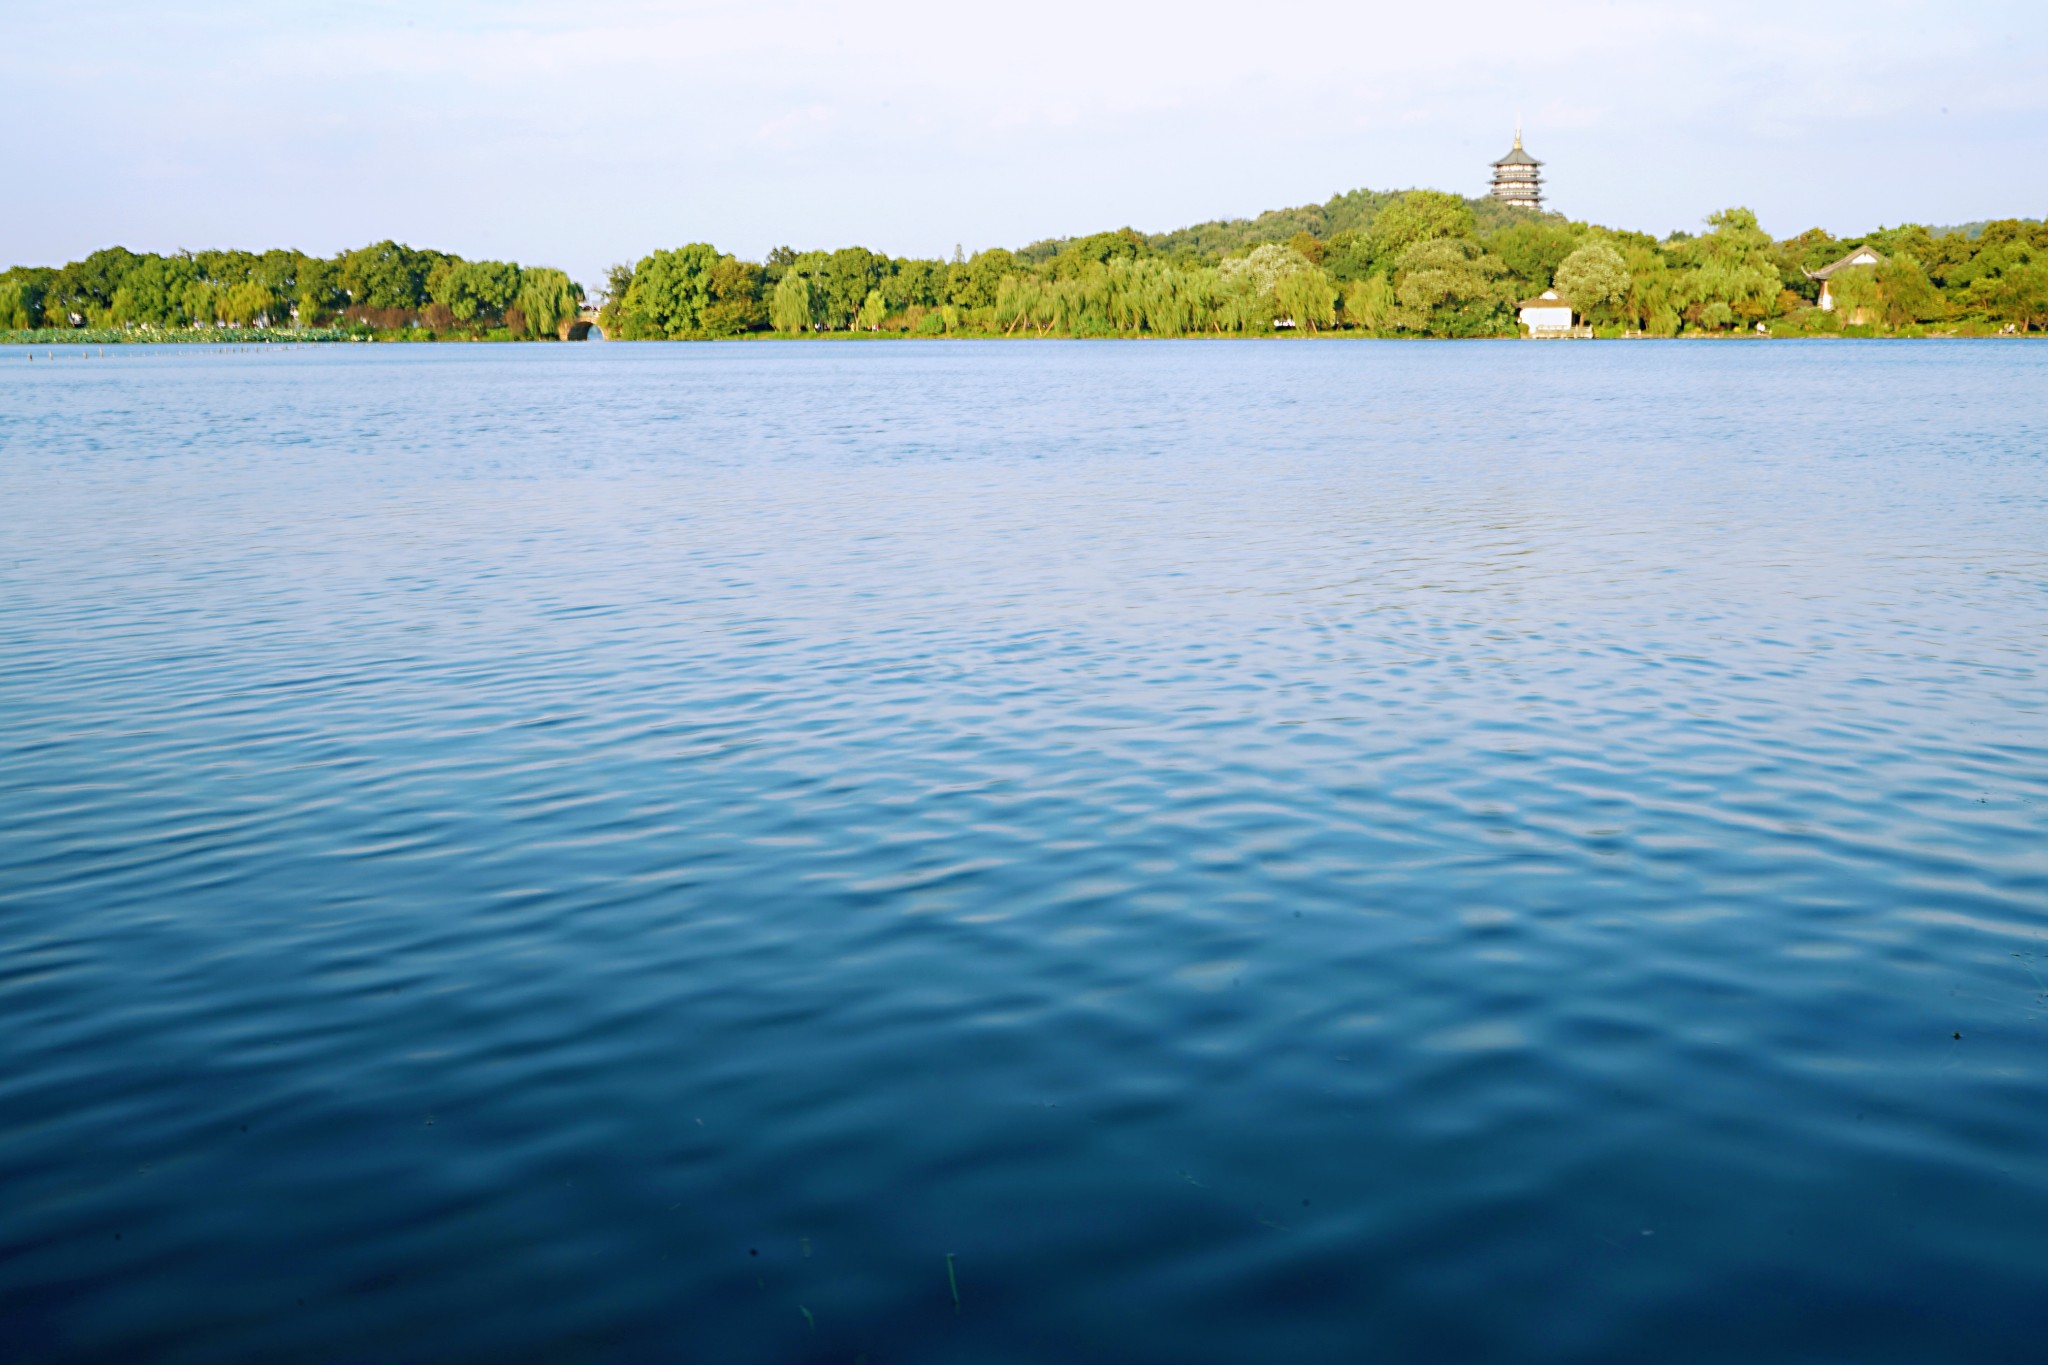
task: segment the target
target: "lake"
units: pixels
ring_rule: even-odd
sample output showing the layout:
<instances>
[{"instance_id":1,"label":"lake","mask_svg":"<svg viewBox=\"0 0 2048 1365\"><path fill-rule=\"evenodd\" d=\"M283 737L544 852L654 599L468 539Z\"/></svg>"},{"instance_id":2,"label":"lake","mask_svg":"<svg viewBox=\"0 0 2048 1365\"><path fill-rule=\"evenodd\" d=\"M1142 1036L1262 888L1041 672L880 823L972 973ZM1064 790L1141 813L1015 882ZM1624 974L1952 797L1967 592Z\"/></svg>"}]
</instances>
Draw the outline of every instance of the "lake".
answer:
<instances>
[{"instance_id":1,"label":"lake","mask_svg":"<svg viewBox=\"0 0 2048 1365\"><path fill-rule=\"evenodd\" d=\"M1268 342L835 343L0 350L0 1338L10 1359L46 1361L1618 1362L2040 1360L2048 1341L2048 346L2023 343L1412 343Z\"/></svg>"}]
</instances>

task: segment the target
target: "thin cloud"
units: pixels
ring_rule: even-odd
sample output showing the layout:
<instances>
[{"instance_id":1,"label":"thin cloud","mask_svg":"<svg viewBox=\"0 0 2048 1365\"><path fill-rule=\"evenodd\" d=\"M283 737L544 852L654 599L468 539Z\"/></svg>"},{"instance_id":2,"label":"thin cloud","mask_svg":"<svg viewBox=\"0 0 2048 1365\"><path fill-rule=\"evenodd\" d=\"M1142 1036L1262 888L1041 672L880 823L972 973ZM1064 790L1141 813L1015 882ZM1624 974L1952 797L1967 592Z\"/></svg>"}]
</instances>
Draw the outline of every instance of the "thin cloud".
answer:
<instances>
[{"instance_id":1,"label":"thin cloud","mask_svg":"<svg viewBox=\"0 0 2048 1365\"><path fill-rule=\"evenodd\" d=\"M1055 0L1000 13L920 0L874 0L856 10L822 0L587 0L574 8L530 0L279 4L223 0L194 15L154 4L75 0L10 16L0 75L20 106L66 112L0 124L0 157L37 190L35 212L0 221L0 257L58 261L117 239L141 248L185 243L343 245L395 234L464 251L490 223L496 252L563 261L588 278L611 260L694 239L755 255L783 240L931 253L1130 223L1150 229L1321 198L1340 188L1427 185L1476 193L1520 112L1566 213L1663 231L1733 202L1750 203L1775 230L2040 211L2014 170L2048 154L2048 10L1999 0L1962 9L1914 0L1725 1L1712 7L1478 0L1452 8L1330 2L1265 12L1206 0L1132 4ZM558 199L529 187L550 177L580 189ZM1883 158L1884 177L1830 173ZM284 84L304 98L251 100Z\"/></svg>"}]
</instances>

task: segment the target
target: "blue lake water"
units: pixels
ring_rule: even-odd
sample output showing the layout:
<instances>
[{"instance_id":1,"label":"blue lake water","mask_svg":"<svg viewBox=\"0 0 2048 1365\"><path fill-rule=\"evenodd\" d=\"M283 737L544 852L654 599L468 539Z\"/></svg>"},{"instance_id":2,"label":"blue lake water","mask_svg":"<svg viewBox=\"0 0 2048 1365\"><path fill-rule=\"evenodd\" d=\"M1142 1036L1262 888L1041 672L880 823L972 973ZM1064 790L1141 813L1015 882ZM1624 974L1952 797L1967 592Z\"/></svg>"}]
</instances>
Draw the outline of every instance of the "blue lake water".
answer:
<instances>
[{"instance_id":1,"label":"blue lake water","mask_svg":"<svg viewBox=\"0 0 2048 1365\"><path fill-rule=\"evenodd\" d=\"M488 346L0 353L0 1356L31 1361L2039 1361L2048 1340L2048 347L2020 343L1462 345L1304 342Z\"/></svg>"}]
</instances>

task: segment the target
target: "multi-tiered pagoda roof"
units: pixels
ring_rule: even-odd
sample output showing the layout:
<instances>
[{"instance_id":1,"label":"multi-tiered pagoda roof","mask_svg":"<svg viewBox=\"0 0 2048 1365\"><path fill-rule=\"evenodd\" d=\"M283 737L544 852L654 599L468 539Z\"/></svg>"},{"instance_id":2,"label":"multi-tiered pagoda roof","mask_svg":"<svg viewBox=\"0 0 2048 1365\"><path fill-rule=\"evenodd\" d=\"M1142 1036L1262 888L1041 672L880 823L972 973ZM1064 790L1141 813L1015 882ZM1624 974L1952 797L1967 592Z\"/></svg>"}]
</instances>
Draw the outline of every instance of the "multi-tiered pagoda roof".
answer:
<instances>
[{"instance_id":1,"label":"multi-tiered pagoda roof","mask_svg":"<svg viewBox=\"0 0 2048 1365\"><path fill-rule=\"evenodd\" d=\"M1523 147L1521 131L1518 125L1511 151L1493 164L1493 180L1490 192L1493 197L1511 206L1533 209L1541 209L1540 162L1528 154Z\"/></svg>"}]
</instances>

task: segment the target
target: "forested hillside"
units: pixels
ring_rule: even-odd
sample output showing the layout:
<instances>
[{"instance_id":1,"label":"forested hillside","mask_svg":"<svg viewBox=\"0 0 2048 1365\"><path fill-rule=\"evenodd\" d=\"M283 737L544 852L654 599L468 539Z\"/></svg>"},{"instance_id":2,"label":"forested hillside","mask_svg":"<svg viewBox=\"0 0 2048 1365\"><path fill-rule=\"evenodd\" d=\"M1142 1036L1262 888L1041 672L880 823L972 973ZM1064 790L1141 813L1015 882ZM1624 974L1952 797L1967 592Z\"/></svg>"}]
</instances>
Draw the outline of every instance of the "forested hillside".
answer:
<instances>
[{"instance_id":1,"label":"forested hillside","mask_svg":"<svg viewBox=\"0 0 2048 1365\"><path fill-rule=\"evenodd\" d=\"M1712 214L1701 233L1658 238L1431 191L1356 191L1319 203L1149 235L1125 229L941 259L893 258L860 247L799 251L780 247L755 263L698 243L654 252L609 272L600 318L607 335L623 339L849 334L1042 336L1237 335L1342 331L1383 336L1477 337L1515 334L1517 301L1554 287L1603 333L1662 335L1732 332L1902 334L2032 331L2048 325L2048 226L2012 219L1951 228L1901 227L1839 240L1819 228L1774 241L1746 208ZM17 267L0 274L0 330L91 328L139 338L223 327L332 327L378 336L553 338L583 305L584 290L559 270L460 258L387 241L324 260L289 251L138 255L115 247L60 268ZM1866 244L1885 259L1834 275L1835 312L1816 307L1820 284L1809 274Z\"/></svg>"}]
</instances>

